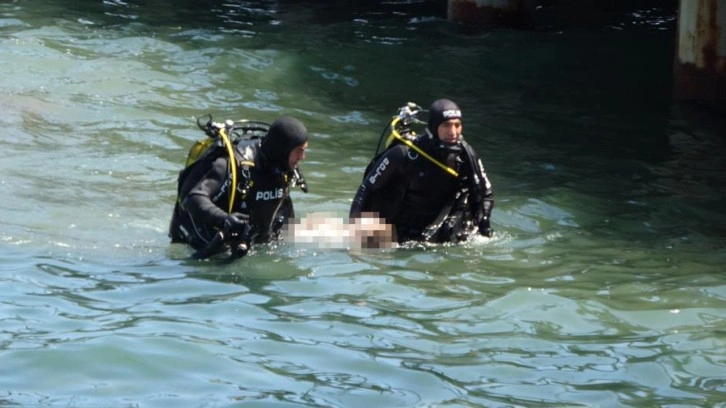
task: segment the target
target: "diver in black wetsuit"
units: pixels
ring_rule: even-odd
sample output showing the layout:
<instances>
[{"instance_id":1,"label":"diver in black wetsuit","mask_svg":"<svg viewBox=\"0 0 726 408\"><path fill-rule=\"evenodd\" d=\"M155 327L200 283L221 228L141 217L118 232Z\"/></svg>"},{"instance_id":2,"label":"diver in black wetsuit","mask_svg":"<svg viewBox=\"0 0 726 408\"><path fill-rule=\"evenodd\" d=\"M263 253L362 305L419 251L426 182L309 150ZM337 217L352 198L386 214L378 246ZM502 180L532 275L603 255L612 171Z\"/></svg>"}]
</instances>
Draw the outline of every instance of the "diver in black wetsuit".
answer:
<instances>
[{"instance_id":1,"label":"diver in black wetsuit","mask_svg":"<svg viewBox=\"0 0 726 408\"><path fill-rule=\"evenodd\" d=\"M214 237L228 237L234 235L248 248L250 244L269 242L277 237L281 227L288 218L294 217L294 211L289 192L291 181L298 162L304 159L308 143L308 132L304 125L295 118L284 116L273 122L264 138L259 139L243 140L234 145L237 170L237 185L233 187L229 162L230 156L224 152L217 154L208 154L181 172L179 182L179 198L175 206L169 232L172 242L185 242L198 250L198 257L206 257L228 249L223 242L216 242ZM230 203L231 188L236 189L234 201Z\"/></svg>"},{"instance_id":2,"label":"diver in black wetsuit","mask_svg":"<svg viewBox=\"0 0 726 408\"><path fill-rule=\"evenodd\" d=\"M492 188L480 159L474 149L462 139L462 112L455 103L446 99L440 99L433 102L429 110L429 119L425 134L419 136L412 142L420 151L401 143L395 144L378 157L365 175L354 197L348 216L352 219L375 214L394 226L398 243L413 241L436 242L456 242L464 240L477 229L480 234L489 237L493 235L490 220L494 202Z\"/></svg>"}]
</instances>

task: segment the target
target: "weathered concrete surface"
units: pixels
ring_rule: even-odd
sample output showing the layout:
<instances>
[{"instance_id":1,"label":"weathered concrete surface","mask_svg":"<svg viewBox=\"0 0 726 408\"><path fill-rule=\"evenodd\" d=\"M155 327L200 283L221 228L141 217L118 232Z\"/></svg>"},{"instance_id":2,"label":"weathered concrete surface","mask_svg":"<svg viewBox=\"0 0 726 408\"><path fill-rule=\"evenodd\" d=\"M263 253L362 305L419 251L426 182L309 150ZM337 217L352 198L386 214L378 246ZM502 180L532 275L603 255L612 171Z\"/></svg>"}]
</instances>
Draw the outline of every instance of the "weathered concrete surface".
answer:
<instances>
[{"instance_id":1,"label":"weathered concrete surface","mask_svg":"<svg viewBox=\"0 0 726 408\"><path fill-rule=\"evenodd\" d=\"M674 73L674 98L683 101L693 101L722 110L726 110L726 0L680 0Z\"/></svg>"}]
</instances>

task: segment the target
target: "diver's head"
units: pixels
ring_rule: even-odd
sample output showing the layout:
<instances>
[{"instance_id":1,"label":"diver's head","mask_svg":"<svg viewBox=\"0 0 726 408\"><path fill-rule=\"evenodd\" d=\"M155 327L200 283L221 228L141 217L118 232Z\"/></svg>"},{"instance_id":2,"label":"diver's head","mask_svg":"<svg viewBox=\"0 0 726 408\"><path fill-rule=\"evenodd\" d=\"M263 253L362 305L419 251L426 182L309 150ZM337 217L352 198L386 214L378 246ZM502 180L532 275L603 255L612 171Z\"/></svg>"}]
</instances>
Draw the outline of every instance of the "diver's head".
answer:
<instances>
[{"instance_id":1,"label":"diver's head","mask_svg":"<svg viewBox=\"0 0 726 408\"><path fill-rule=\"evenodd\" d=\"M304 159L308 140L308 132L304 125L298 120L289 116L282 116L275 121L270 127L266 135L261 142L261 147L263 155L270 165L284 171L288 171L294 169L299 161Z\"/></svg>"},{"instance_id":2,"label":"diver's head","mask_svg":"<svg viewBox=\"0 0 726 408\"><path fill-rule=\"evenodd\" d=\"M443 145L455 145L460 142L462 133L462 121L461 123L462 114L460 108L453 101L446 99L438 99L432 103L429 109L429 120L427 128L427 132L430 138Z\"/></svg>"}]
</instances>

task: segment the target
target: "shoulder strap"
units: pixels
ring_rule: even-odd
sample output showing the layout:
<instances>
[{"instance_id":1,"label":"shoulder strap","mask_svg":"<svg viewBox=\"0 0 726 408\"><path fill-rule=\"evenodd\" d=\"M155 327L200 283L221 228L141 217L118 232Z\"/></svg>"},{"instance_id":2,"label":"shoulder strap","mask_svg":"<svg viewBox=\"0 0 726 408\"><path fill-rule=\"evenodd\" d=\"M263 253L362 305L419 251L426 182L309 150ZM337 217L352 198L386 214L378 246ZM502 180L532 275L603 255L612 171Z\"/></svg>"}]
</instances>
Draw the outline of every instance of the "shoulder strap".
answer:
<instances>
[{"instance_id":1,"label":"shoulder strap","mask_svg":"<svg viewBox=\"0 0 726 408\"><path fill-rule=\"evenodd\" d=\"M442 169L454 177L458 177L458 173L453 169L447 166L431 156L411 141L401 136L395 131L391 134L402 143L407 146L414 151Z\"/></svg>"},{"instance_id":2,"label":"shoulder strap","mask_svg":"<svg viewBox=\"0 0 726 408\"><path fill-rule=\"evenodd\" d=\"M244 199L252 184L250 169L255 167L255 161L259 139L242 139L235 142L235 146L236 166L242 178L241 182L242 184L241 188L239 189L243 199ZM230 201L230 208L234 205L233 201ZM237 184L235 183L233 188L237 190Z\"/></svg>"},{"instance_id":3,"label":"shoulder strap","mask_svg":"<svg viewBox=\"0 0 726 408\"><path fill-rule=\"evenodd\" d=\"M229 156L229 170L231 174L231 181L232 181L229 201L228 208L228 213L232 213L233 209L233 205L235 198L236 189L237 183L237 171L235 150L230 139L229 138L225 129L220 127L219 132L227 152Z\"/></svg>"}]
</instances>

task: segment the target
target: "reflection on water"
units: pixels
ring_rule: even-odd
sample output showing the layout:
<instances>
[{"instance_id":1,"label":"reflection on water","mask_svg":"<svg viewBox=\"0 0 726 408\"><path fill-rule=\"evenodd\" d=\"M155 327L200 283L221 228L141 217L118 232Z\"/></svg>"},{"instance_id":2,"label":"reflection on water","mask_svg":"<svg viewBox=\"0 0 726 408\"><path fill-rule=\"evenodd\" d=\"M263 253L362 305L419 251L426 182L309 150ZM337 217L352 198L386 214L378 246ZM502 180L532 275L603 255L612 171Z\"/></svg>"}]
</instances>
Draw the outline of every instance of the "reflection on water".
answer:
<instances>
[{"instance_id":1,"label":"reflection on water","mask_svg":"<svg viewBox=\"0 0 726 408\"><path fill-rule=\"evenodd\" d=\"M332 406L720 406L726 383L724 366L726 293L723 194L724 119L671 103L670 91L674 13L659 1L595 7L595 2L543 2L534 30L469 29L444 22L440 1L372 2L354 7L346 2L153 2L84 0L79 2L1 3L0 13L0 137L4 151L0 169L0 351L0 405L40 406ZM456 100L464 110L466 139L482 153L495 188L494 238L477 238L460 245L410 245L382 250L355 250L356 237L344 217L380 133L397 107L411 100L424 106L442 95ZM179 170L191 143L203 137L194 120L208 113L216 118L272 120L283 112L300 117L311 131L310 149L303 167L311 192L294 191L300 238L256 248L236 263L191 260L188 247L169 244L166 234Z\"/></svg>"}]
</instances>

